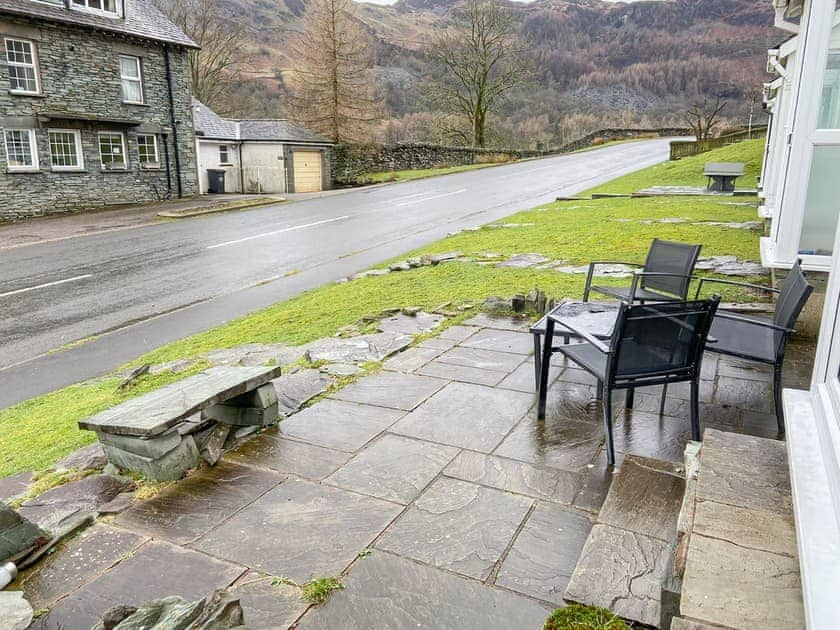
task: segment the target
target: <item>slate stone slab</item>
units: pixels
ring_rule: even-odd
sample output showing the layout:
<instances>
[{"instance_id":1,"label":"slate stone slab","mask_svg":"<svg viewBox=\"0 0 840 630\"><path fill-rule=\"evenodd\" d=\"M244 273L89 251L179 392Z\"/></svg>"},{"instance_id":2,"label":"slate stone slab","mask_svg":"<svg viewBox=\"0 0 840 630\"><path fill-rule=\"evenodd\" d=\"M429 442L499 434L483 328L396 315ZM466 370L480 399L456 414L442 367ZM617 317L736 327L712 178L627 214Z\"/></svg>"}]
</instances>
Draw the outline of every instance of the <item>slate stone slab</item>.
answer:
<instances>
[{"instance_id":1,"label":"slate stone slab","mask_svg":"<svg viewBox=\"0 0 840 630\"><path fill-rule=\"evenodd\" d=\"M618 471L618 467L614 468L609 466L603 448L595 456L592 463L586 466L579 474L582 480L581 486L573 502L574 506L591 512L599 513L613 480ZM617 466L620 466L623 455L617 452Z\"/></svg>"},{"instance_id":2,"label":"slate stone slab","mask_svg":"<svg viewBox=\"0 0 840 630\"><path fill-rule=\"evenodd\" d=\"M55 469L60 470L76 469L83 470L90 469L101 470L107 462L102 446L97 442L84 447L72 453L55 464Z\"/></svg>"},{"instance_id":3,"label":"slate stone slab","mask_svg":"<svg viewBox=\"0 0 840 630\"><path fill-rule=\"evenodd\" d=\"M416 375L404 374L389 372L383 372L362 379L334 393L331 397L340 400L409 411L417 406L447 384L445 380Z\"/></svg>"},{"instance_id":4,"label":"slate stone slab","mask_svg":"<svg viewBox=\"0 0 840 630\"><path fill-rule=\"evenodd\" d=\"M540 466L550 466L574 472L581 472L592 462L601 444L603 431L598 425L588 422L582 422L563 418L558 420L549 417L544 421L537 420L534 414L530 414L523 419L494 452L494 454Z\"/></svg>"},{"instance_id":5,"label":"slate stone slab","mask_svg":"<svg viewBox=\"0 0 840 630\"><path fill-rule=\"evenodd\" d=\"M790 514L792 510L791 492L785 444L779 441L730 433L710 429L705 431L698 479L697 498L735 506L784 514Z\"/></svg>"},{"instance_id":6,"label":"slate stone slab","mask_svg":"<svg viewBox=\"0 0 840 630\"><path fill-rule=\"evenodd\" d=\"M388 332L366 335L349 338L330 338L318 340L306 345L307 355L312 362L322 361L350 363L362 363L372 361L380 361L410 345L413 336L400 333Z\"/></svg>"},{"instance_id":7,"label":"slate stone slab","mask_svg":"<svg viewBox=\"0 0 840 630\"><path fill-rule=\"evenodd\" d=\"M678 475L663 472L658 464L646 458L627 455L621 465L621 470L614 480L598 517L599 522L646 535L670 543L675 539L677 522L685 489L685 480Z\"/></svg>"},{"instance_id":8,"label":"slate stone slab","mask_svg":"<svg viewBox=\"0 0 840 630\"><path fill-rule=\"evenodd\" d=\"M595 524L586 542L565 594L566 600L607 608L623 618L658 627L660 620L660 596L662 579L665 573L669 551L668 545L662 541L640 534L601 524Z\"/></svg>"},{"instance_id":9,"label":"slate stone slab","mask_svg":"<svg viewBox=\"0 0 840 630\"><path fill-rule=\"evenodd\" d=\"M393 432L418 438L489 453L533 404L533 396L517 392L496 390L481 386L459 383L451 383L393 426Z\"/></svg>"},{"instance_id":10,"label":"slate stone slab","mask_svg":"<svg viewBox=\"0 0 840 630\"><path fill-rule=\"evenodd\" d=\"M184 426L186 422L177 427L157 436L146 438L105 433L99 433L98 436L101 443L127 452L154 460L161 458L175 449L182 443L182 433L177 429ZM207 425L213 425L208 420Z\"/></svg>"},{"instance_id":11,"label":"slate stone slab","mask_svg":"<svg viewBox=\"0 0 840 630\"><path fill-rule=\"evenodd\" d=\"M32 483L33 472L24 472L3 478L0 478L0 501L7 501L12 498L19 496L25 493Z\"/></svg>"},{"instance_id":12,"label":"slate stone slab","mask_svg":"<svg viewBox=\"0 0 840 630\"><path fill-rule=\"evenodd\" d=\"M199 466L200 456L192 435L184 435L176 447L161 457L157 458L142 456L105 443L102 445L109 462L119 468L131 471L157 481L170 481L179 479L189 470ZM135 439L139 442L147 442L148 440Z\"/></svg>"},{"instance_id":13,"label":"slate stone slab","mask_svg":"<svg viewBox=\"0 0 840 630\"><path fill-rule=\"evenodd\" d=\"M453 340L457 342L462 342L480 330L479 327L459 325L455 325L447 328L441 332L440 337L446 339Z\"/></svg>"},{"instance_id":14,"label":"slate stone slab","mask_svg":"<svg viewBox=\"0 0 840 630\"><path fill-rule=\"evenodd\" d=\"M27 598L37 610L48 607L57 599L74 591L96 577L100 573L129 554L147 540L145 536L126 530L102 524L98 524L69 540L56 553L46 556L22 581L21 586Z\"/></svg>"},{"instance_id":15,"label":"slate stone slab","mask_svg":"<svg viewBox=\"0 0 840 630\"><path fill-rule=\"evenodd\" d=\"M330 363L318 369L323 373L333 376L345 377L358 375L364 373L365 370L353 364L337 363Z\"/></svg>"},{"instance_id":16,"label":"slate stone slab","mask_svg":"<svg viewBox=\"0 0 840 630\"><path fill-rule=\"evenodd\" d=\"M272 471L251 468L225 462L215 467L202 470L179 483L164 490L154 498L140 503L118 516L116 521L118 525L181 544L192 541L282 481L285 477Z\"/></svg>"},{"instance_id":17,"label":"slate stone slab","mask_svg":"<svg viewBox=\"0 0 840 630\"><path fill-rule=\"evenodd\" d=\"M460 343L461 347L473 348L524 355L530 355L533 351L533 337L529 333L490 329L483 329Z\"/></svg>"},{"instance_id":18,"label":"slate stone slab","mask_svg":"<svg viewBox=\"0 0 840 630\"><path fill-rule=\"evenodd\" d=\"M330 475L349 459L349 454L263 433L247 442L235 450L226 454L226 460L242 464L267 468L277 471L315 480L320 480Z\"/></svg>"},{"instance_id":19,"label":"slate stone slab","mask_svg":"<svg viewBox=\"0 0 840 630\"><path fill-rule=\"evenodd\" d=\"M547 391L546 421L550 424L571 421L580 422L584 421L603 426L603 415L601 402L597 398L596 387L588 384L563 382L561 373L559 380Z\"/></svg>"},{"instance_id":20,"label":"slate stone slab","mask_svg":"<svg viewBox=\"0 0 840 630\"><path fill-rule=\"evenodd\" d=\"M540 628L548 615L549 610L533 600L407 560L375 550L372 555L359 562L344 581L345 589L337 593L324 605L308 612L300 627L305 630L333 630L340 628L347 630L403 630L409 628L433 628L437 630L487 630L491 628Z\"/></svg>"},{"instance_id":21,"label":"slate stone slab","mask_svg":"<svg viewBox=\"0 0 840 630\"><path fill-rule=\"evenodd\" d=\"M417 374L479 385L494 386L499 384L507 376L506 372L495 371L449 364L433 361L416 370Z\"/></svg>"},{"instance_id":22,"label":"slate stone slab","mask_svg":"<svg viewBox=\"0 0 840 630\"><path fill-rule=\"evenodd\" d=\"M408 503L418 495L458 453L457 448L440 445L389 434L385 434L363 450L355 457L326 480L327 483L358 492L404 504Z\"/></svg>"},{"instance_id":23,"label":"slate stone slab","mask_svg":"<svg viewBox=\"0 0 840 630\"><path fill-rule=\"evenodd\" d=\"M473 348L467 348L458 346L439 356L436 361L450 364L489 370L495 370L510 373L523 362L524 357L520 355Z\"/></svg>"},{"instance_id":24,"label":"slate stone slab","mask_svg":"<svg viewBox=\"0 0 840 630\"><path fill-rule=\"evenodd\" d=\"M452 479L442 478L430 486L394 524L378 542L376 547L467 576L485 580L505 550L531 507L531 499Z\"/></svg>"},{"instance_id":25,"label":"slate stone slab","mask_svg":"<svg viewBox=\"0 0 840 630\"><path fill-rule=\"evenodd\" d=\"M535 392L535 386L534 365L530 362L526 362L517 367L513 372L498 383L498 387L505 389L510 389L518 391L533 393ZM551 366L549 376L549 386L550 388L560 375L562 368Z\"/></svg>"},{"instance_id":26,"label":"slate stone slab","mask_svg":"<svg viewBox=\"0 0 840 630\"><path fill-rule=\"evenodd\" d=\"M338 575L380 533L402 508L395 504L302 480L291 480L275 488L197 541L195 547L210 554L244 563L251 568L273 575L284 575L301 584L314 576Z\"/></svg>"},{"instance_id":27,"label":"slate stone slab","mask_svg":"<svg viewBox=\"0 0 840 630\"><path fill-rule=\"evenodd\" d=\"M284 375L272 381L275 388L278 400L278 412L281 417L286 417L298 411L304 403L326 391L335 382L331 377L315 369L308 369Z\"/></svg>"},{"instance_id":28,"label":"slate stone slab","mask_svg":"<svg viewBox=\"0 0 840 630\"><path fill-rule=\"evenodd\" d=\"M236 580L244 571L242 567L164 542L152 541L96 579L64 599L60 600L43 621L41 628L48 630L88 629L94 625L105 611L119 605L131 605L136 606L148 601L174 595L192 601L201 599L218 588L225 588Z\"/></svg>"},{"instance_id":29,"label":"slate stone slab","mask_svg":"<svg viewBox=\"0 0 840 630\"><path fill-rule=\"evenodd\" d=\"M614 443L616 451L646 457L678 463L682 462L685 446L691 438L690 422L687 416L682 418L672 418L634 409L632 410L622 410L614 422ZM704 420L701 415L701 428Z\"/></svg>"},{"instance_id":30,"label":"slate stone slab","mask_svg":"<svg viewBox=\"0 0 840 630\"><path fill-rule=\"evenodd\" d=\"M257 388L280 375L280 367L216 367L130 400L99 413L78 423L81 429L125 435L146 436L159 435L182 420L211 405L219 403Z\"/></svg>"},{"instance_id":31,"label":"slate stone slab","mask_svg":"<svg viewBox=\"0 0 840 630\"><path fill-rule=\"evenodd\" d=\"M439 336L426 339L421 342L418 347L444 350L448 350L454 347L458 344L457 340Z\"/></svg>"},{"instance_id":32,"label":"slate stone slab","mask_svg":"<svg viewBox=\"0 0 840 630\"><path fill-rule=\"evenodd\" d=\"M0 501L0 564L10 560L16 560L35 548L48 542L48 534L37 525L19 514L4 503Z\"/></svg>"},{"instance_id":33,"label":"slate stone slab","mask_svg":"<svg viewBox=\"0 0 840 630\"><path fill-rule=\"evenodd\" d=\"M548 504L539 504L529 518L503 563L495 583L521 593L563 606L563 596L569 579L576 565L581 551L591 528L591 522L585 516Z\"/></svg>"},{"instance_id":34,"label":"slate stone slab","mask_svg":"<svg viewBox=\"0 0 840 630\"><path fill-rule=\"evenodd\" d=\"M571 504L581 484L580 475L556 469L539 468L526 463L469 451L462 451L447 467L444 472L447 476L519 494L565 504Z\"/></svg>"},{"instance_id":35,"label":"slate stone slab","mask_svg":"<svg viewBox=\"0 0 840 630\"><path fill-rule=\"evenodd\" d=\"M513 330L518 331L529 328L530 321L524 318L501 316L495 316L483 313L480 313L462 323L465 325L470 326L492 328L503 330Z\"/></svg>"},{"instance_id":36,"label":"slate stone slab","mask_svg":"<svg viewBox=\"0 0 840 630\"><path fill-rule=\"evenodd\" d=\"M51 489L36 497L24 502L19 510L20 515L39 525L43 529L54 533L62 530L65 525L71 521L76 521L88 514L93 514L99 506L110 501L131 484L128 479L107 475L94 475Z\"/></svg>"},{"instance_id":37,"label":"slate stone slab","mask_svg":"<svg viewBox=\"0 0 840 630\"><path fill-rule=\"evenodd\" d=\"M411 372L421 367L444 352L442 349L423 347L418 346L403 351L387 360L383 365L383 369L404 372Z\"/></svg>"},{"instance_id":38,"label":"slate stone slab","mask_svg":"<svg viewBox=\"0 0 840 630\"><path fill-rule=\"evenodd\" d=\"M507 261L500 262L495 265L498 267L528 268L548 262L550 259L542 255L534 253L525 253L511 256Z\"/></svg>"},{"instance_id":39,"label":"slate stone slab","mask_svg":"<svg viewBox=\"0 0 840 630\"><path fill-rule=\"evenodd\" d=\"M792 557L797 556L797 545L794 518L791 514L780 514L731 506L709 501L697 501L695 507L693 530L697 534L730 542L741 547L766 551Z\"/></svg>"},{"instance_id":40,"label":"slate stone slab","mask_svg":"<svg viewBox=\"0 0 840 630\"><path fill-rule=\"evenodd\" d=\"M238 598L243 609L245 621L249 630L275 630L288 627L308 608L309 603L301 597L299 589L291 585L279 584L272 584L273 577L254 572L247 572L230 590L231 595Z\"/></svg>"},{"instance_id":41,"label":"slate stone slab","mask_svg":"<svg viewBox=\"0 0 840 630\"><path fill-rule=\"evenodd\" d=\"M404 412L385 408L333 400L323 400L285 420L279 426L279 430L282 435L307 442L312 444L349 452L355 452L377 435L392 425Z\"/></svg>"},{"instance_id":42,"label":"slate stone slab","mask_svg":"<svg viewBox=\"0 0 840 630\"><path fill-rule=\"evenodd\" d=\"M416 315L410 316L401 313L393 316L382 319L376 328L382 332L393 332L411 335L426 333L432 331L441 324L445 319L444 315L431 314L420 311Z\"/></svg>"},{"instance_id":43,"label":"slate stone slab","mask_svg":"<svg viewBox=\"0 0 840 630\"><path fill-rule=\"evenodd\" d=\"M751 380L730 378L719 379L716 394L716 402L722 405L733 406L741 409L766 413L772 412L774 408L772 402L772 387L770 383Z\"/></svg>"},{"instance_id":44,"label":"slate stone slab","mask_svg":"<svg viewBox=\"0 0 840 630\"><path fill-rule=\"evenodd\" d=\"M752 549L746 549L732 543L695 534L691 537L684 578L680 612L684 616L730 627L788 630L805 627L799 566L797 559Z\"/></svg>"}]
</instances>

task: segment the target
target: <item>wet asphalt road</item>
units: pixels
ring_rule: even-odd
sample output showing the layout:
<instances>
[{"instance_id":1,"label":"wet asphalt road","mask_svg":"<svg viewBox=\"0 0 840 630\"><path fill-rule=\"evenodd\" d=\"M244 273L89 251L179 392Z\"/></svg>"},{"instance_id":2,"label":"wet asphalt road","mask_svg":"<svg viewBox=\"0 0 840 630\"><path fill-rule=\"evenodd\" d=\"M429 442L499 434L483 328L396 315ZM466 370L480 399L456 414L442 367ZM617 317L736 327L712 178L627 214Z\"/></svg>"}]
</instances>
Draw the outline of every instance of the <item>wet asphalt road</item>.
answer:
<instances>
[{"instance_id":1,"label":"wet asphalt road","mask_svg":"<svg viewBox=\"0 0 840 630\"><path fill-rule=\"evenodd\" d=\"M0 408L108 371L162 344L205 329L363 269L465 227L476 226L585 189L618 176L668 159L668 140L651 140L611 146L595 151L512 164L412 182L356 190L295 203L170 222L4 249L0 230ZM72 342L94 336L93 340L68 349L58 350Z\"/></svg>"}]
</instances>

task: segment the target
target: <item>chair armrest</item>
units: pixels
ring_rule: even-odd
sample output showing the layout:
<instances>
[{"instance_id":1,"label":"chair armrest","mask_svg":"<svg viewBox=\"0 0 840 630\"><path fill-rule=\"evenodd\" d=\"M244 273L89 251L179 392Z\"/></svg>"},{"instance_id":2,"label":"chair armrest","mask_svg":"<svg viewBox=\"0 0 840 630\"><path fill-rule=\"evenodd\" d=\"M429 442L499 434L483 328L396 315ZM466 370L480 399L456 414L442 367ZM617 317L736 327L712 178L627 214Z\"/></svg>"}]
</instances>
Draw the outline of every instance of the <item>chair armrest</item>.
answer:
<instances>
[{"instance_id":1,"label":"chair armrest","mask_svg":"<svg viewBox=\"0 0 840 630\"><path fill-rule=\"evenodd\" d=\"M697 279L696 276L688 274L684 274L661 272L657 272L635 271L633 275L633 279L630 292L630 301L631 303L635 301L635 295L638 284L640 280L646 277L669 277L688 278L689 281Z\"/></svg>"},{"instance_id":2,"label":"chair armrest","mask_svg":"<svg viewBox=\"0 0 840 630\"><path fill-rule=\"evenodd\" d=\"M704 283L708 282L746 288L765 291L769 293L773 293L777 294L781 292L774 288L756 284L726 280L711 278L700 278L695 295L696 299L699 295Z\"/></svg>"},{"instance_id":3,"label":"chair armrest","mask_svg":"<svg viewBox=\"0 0 840 630\"><path fill-rule=\"evenodd\" d=\"M603 260L599 261L591 261L588 268L583 297L582 302L588 302L591 287L591 283L594 276L595 269L598 265L613 264L618 264L636 267L639 268L643 268L643 264L631 262L619 261L606 261Z\"/></svg>"},{"instance_id":4,"label":"chair armrest","mask_svg":"<svg viewBox=\"0 0 840 630\"><path fill-rule=\"evenodd\" d=\"M603 353L608 354L612 353L612 349L596 337L589 332L581 328L573 327L563 320L550 314L547 316L552 319L557 324L562 327L575 333L579 336L584 339Z\"/></svg>"},{"instance_id":5,"label":"chair armrest","mask_svg":"<svg viewBox=\"0 0 840 630\"><path fill-rule=\"evenodd\" d=\"M717 311L715 318L727 319L753 325L772 329L788 333L796 333L795 329L780 326L772 322L747 318L736 314L723 311Z\"/></svg>"}]
</instances>

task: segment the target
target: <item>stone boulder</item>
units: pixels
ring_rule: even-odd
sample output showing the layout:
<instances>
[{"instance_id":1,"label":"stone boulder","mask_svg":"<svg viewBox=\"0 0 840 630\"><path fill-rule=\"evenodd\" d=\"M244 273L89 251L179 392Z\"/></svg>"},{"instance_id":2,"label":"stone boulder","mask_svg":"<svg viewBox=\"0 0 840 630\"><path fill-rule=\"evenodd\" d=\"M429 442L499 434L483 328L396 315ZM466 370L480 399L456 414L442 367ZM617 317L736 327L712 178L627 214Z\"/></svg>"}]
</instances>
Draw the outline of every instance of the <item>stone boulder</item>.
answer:
<instances>
[{"instance_id":1,"label":"stone boulder","mask_svg":"<svg viewBox=\"0 0 840 630\"><path fill-rule=\"evenodd\" d=\"M33 619L34 613L32 606L24 599L23 592L19 591L0 591L0 626L5 630L26 630L30 625Z\"/></svg>"},{"instance_id":2,"label":"stone boulder","mask_svg":"<svg viewBox=\"0 0 840 630\"><path fill-rule=\"evenodd\" d=\"M239 600L226 591L220 590L206 598L195 602L189 602L179 597L169 597L146 603L137 608L122 606L111 609L104 614L102 620L90 630L147 630L153 628L172 630L248 630L244 623L244 615Z\"/></svg>"}]
</instances>

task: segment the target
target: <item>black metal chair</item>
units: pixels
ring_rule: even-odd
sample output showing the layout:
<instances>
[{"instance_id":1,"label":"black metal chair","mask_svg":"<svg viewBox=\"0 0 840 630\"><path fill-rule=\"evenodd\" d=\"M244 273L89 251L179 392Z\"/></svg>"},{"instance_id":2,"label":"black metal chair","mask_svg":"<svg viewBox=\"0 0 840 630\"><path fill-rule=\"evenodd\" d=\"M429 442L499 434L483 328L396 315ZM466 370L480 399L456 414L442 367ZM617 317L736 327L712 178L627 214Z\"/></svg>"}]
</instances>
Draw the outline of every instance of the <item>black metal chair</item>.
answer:
<instances>
[{"instance_id":1,"label":"black metal chair","mask_svg":"<svg viewBox=\"0 0 840 630\"><path fill-rule=\"evenodd\" d=\"M784 421L781 400L781 378L786 345L791 334L795 332L793 328L814 287L806 280L798 260L793 266L780 290L760 285L717 279L702 279L697 286L697 297L705 283L712 283L743 287L777 294L777 301L772 319L766 319L718 310L709 334L717 342L708 346L707 350L773 366L774 370L773 386L775 410L779 432L784 432Z\"/></svg>"},{"instance_id":2,"label":"black metal chair","mask_svg":"<svg viewBox=\"0 0 840 630\"><path fill-rule=\"evenodd\" d=\"M583 298L584 302L588 301L592 291L627 301L651 302L656 301L677 301L686 300L694 268L702 246L658 239L654 238L644 264L613 261L594 261L590 263L587 275ZM593 286L592 282L597 266L607 264L621 264L642 268L642 273L635 274L632 287Z\"/></svg>"},{"instance_id":3,"label":"black metal chair","mask_svg":"<svg viewBox=\"0 0 840 630\"><path fill-rule=\"evenodd\" d=\"M607 345L584 330L573 331L586 342L579 344L553 347L555 320L550 314L547 319L538 397L538 419L545 419L550 359L554 351L560 352L596 377L601 395L608 464L615 465L615 455L613 442L612 393L615 389L626 389L626 408L632 408L635 388L687 381L691 383L691 439L700 440L699 411L699 379L704 346L720 297L714 295L710 300L694 301L664 302L632 305L622 301L611 339Z\"/></svg>"}]
</instances>

